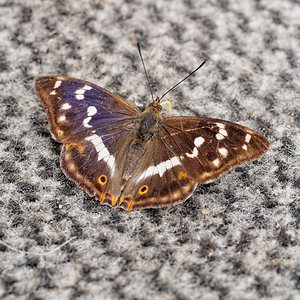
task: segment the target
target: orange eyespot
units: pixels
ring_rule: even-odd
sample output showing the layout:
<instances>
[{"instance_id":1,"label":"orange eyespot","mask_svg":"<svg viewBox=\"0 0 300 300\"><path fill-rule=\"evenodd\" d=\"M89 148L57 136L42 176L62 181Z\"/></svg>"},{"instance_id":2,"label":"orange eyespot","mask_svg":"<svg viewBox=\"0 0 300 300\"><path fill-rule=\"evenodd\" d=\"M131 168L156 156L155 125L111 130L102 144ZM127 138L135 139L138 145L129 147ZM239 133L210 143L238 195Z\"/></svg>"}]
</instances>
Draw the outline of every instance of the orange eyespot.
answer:
<instances>
[{"instance_id":1,"label":"orange eyespot","mask_svg":"<svg viewBox=\"0 0 300 300\"><path fill-rule=\"evenodd\" d=\"M99 184L104 185L107 183L107 177L105 175L101 175L98 179Z\"/></svg>"},{"instance_id":2,"label":"orange eyespot","mask_svg":"<svg viewBox=\"0 0 300 300\"><path fill-rule=\"evenodd\" d=\"M140 187L139 192L141 195L142 195L148 192L148 186L146 185L144 185Z\"/></svg>"},{"instance_id":3,"label":"orange eyespot","mask_svg":"<svg viewBox=\"0 0 300 300\"><path fill-rule=\"evenodd\" d=\"M178 176L179 181L180 180L185 179L187 178L187 174L185 172L181 171Z\"/></svg>"}]
</instances>

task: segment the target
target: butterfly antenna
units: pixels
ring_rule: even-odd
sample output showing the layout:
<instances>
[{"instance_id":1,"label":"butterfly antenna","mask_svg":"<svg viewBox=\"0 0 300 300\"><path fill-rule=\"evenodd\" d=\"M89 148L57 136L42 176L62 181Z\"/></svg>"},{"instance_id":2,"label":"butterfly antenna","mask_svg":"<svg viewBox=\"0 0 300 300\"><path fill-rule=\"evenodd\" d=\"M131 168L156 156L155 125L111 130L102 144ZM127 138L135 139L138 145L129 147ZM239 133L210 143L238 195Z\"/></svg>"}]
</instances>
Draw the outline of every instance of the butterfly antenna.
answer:
<instances>
[{"instance_id":1,"label":"butterfly antenna","mask_svg":"<svg viewBox=\"0 0 300 300\"><path fill-rule=\"evenodd\" d=\"M150 82L146 68L144 62L141 51L141 48L139 43L137 43L137 46L138 50L142 63L146 77L148 84L150 92L152 97L153 102L154 104L154 98L152 90L150 83Z\"/></svg>"},{"instance_id":2,"label":"butterfly antenna","mask_svg":"<svg viewBox=\"0 0 300 300\"><path fill-rule=\"evenodd\" d=\"M204 60L199 66L183 79L176 84L170 89L166 92L160 97L159 101L162 101L160 100L168 94L168 93L174 89L180 84L191 76L201 68L206 62L206 60Z\"/></svg>"}]
</instances>

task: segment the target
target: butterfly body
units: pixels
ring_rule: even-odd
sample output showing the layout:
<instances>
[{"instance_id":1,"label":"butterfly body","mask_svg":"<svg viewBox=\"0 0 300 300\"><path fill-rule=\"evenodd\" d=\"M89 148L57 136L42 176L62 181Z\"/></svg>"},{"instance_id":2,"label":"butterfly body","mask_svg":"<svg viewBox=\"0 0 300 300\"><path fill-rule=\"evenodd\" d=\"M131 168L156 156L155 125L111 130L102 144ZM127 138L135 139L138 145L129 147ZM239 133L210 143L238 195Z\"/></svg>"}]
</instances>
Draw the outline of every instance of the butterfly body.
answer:
<instances>
[{"instance_id":1,"label":"butterfly body","mask_svg":"<svg viewBox=\"0 0 300 300\"><path fill-rule=\"evenodd\" d=\"M152 138L154 138L159 132L163 119L161 111L162 109L158 101L150 105L145 111L138 114L135 127L129 139L128 146L123 150L125 160L124 161L124 165L122 173L122 180L121 189L122 191L127 182L140 160L144 155L147 148L147 144L151 142Z\"/></svg>"},{"instance_id":2,"label":"butterfly body","mask_svg":"<svg viewBox=\"0 0 300 300\"><path fill-rule=\"evenodd\" d=\"M46 111L52 136L58 141L64 144L61 155L61 166L66 176L75 182L92 196L96 196L102 204L121 207L128 210L172 205L186 200L194 191L198 183L211 182L230 169L242 163L256 159L267 151L269 143L263 136L243 126L223 120L199 117L171 117L163 118L159 98L150 104L146 110L142 112L135 106L116 95L94 84L78 79L61 76L47 76L36 79L35 90Z\"/></svg>"},{"instance_id":3,"label":"butterfly body","mask_svg":"<svg viewBox=\"0 0 300 300\"><path fill-rule=\"evenodd\" d=\"M159 100L156 100L153 104L151 103L148 109L147 109L142 113L138 124L137 137L139 139L142 141L147 141L153 137L153 136L159 132L160 126L161 128L163 118L161 112L162 108L160 104L159 105Z\"/></svg>"}]
</instances>

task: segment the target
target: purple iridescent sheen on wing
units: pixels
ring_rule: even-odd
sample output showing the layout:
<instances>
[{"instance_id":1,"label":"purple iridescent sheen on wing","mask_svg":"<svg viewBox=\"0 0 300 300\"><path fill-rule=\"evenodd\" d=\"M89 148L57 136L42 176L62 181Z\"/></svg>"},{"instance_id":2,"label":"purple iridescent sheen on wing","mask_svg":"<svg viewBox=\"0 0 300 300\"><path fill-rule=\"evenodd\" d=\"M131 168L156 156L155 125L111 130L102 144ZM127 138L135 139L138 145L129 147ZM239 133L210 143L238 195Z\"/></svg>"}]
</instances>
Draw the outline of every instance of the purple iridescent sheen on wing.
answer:
<instances>
[{"instance_id":1,"label":"purple iridescent sheen on wing","mask_svg":"<svg viewBox=\"0 0 300 300\"><path fill-rule=\"evenodd\" d=\"M135 106L116 95L100 87L85 81L73 78L65 77L55 77L47 76L36 79L36 91L43 104L48 116L51 132L55 139L61 142L68 143L80 140L95 133L102 135L110 134L121 129L131 130L132 121L140 112Z\"/></svg>"}]
</instances>

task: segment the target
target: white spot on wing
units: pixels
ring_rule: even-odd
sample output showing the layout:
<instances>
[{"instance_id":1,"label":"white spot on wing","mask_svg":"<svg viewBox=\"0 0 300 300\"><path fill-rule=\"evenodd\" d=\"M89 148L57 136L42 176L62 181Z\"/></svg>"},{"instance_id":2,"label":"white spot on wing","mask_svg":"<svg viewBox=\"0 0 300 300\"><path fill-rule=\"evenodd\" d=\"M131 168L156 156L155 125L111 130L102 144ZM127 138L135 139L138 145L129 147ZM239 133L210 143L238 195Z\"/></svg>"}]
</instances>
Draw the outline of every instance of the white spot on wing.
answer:
<instances>
[{"instance_id":1,"label":"white spot on wing","mask_svg":"<svg viewBox=\"0 0 300 300\"><path fill-rule=\"evenodd\" d=\"M51 95L56 95L56 91L54 90L52 90L50 94Z\"/></svg>"},{"instance_id":2,"label":"white spot on wing","mask_svg":"<svg viewBox=\"0 0 300 300\"><path fill-rule=\"evenodd\" d=\"M216 159L212 162L217 168L220 164L220 161L218 158Z\"/></svg>"},{"instance_id":3,"label":"white spot on wing","mask_svg":"<svg viewBox=\"0 0 300 300\"><path fill-rule=\"evenodd\" d=\"M224 136L227 136L227 131L224 129L220 129L219 132L221 134Z\"/></svg>"},{"instance_id":4,"label":"white spot on wing","mask_svg":"<svg viewBox=\"0 0 300 300\"><path fill-rule=\"evenodd\" d=\"M60 117L59 115L58 121L60 122L64 122L66 120L66 116L65 115L61 115Z\"/></svg>"},{"instance_id":5,"label":"white spot on wing","mask_svg":"<svg viewBox=\"0 0 300 300\"><path fill-rule=\"evenodd\" d=\"M60 87L60 86L62 82L63 81L58 80L55 82L54 89L55 89L59 87Z\"/></svg>"},{"instance_id":6,"label":"white spot on wing","mask_svg":"<svg viewBox=\"0 0 300 300\"><path fill-rule=\"evenodd\" d=\"M191 153L186 153L187 156L191 158L195 158L198 154L199 153L197 147L194 147L193 152Z\"/></svg>"},{"instance_id":7,"label":"white spot on wing","mask_svg":"<svg viewBox=\"0 0 300 300\"><path fill-rule=\"evenodd\" d=\"M218 133L217 135L216 133L216 137L219 141L220 140L224 139L224 136L222 134Z\"/></svg>"},{"instance_id":8,"label":"white spot on wing","mask_svg":"<svg viewBox=\"0 0 300 300\"><path fill-rule=\"evenodd\" d=\"M83 95L85 92L85 90L81 88L77 90L76 89L75 94L79 95Z\"/></svg>"},{"instance_id":9,"label":"white spot on wing","mask_svg":"<svg viewBox=\"0 0 300 300\"><path fill-rule=\"evenodd\" d=\"M224 157L226 157L228 154L228 152L226 148L222 147L223 148L219 148L218 150L220 154Z\"/></svg>"},{"instance_id":10,"label":"white spot on wing","mask_svg":"<svg viewBox=\"0 0 300 300\"><path fill-rule=\"evenodd\" d=\"M195 138L194 143L196 147L200 147L204 142L205 141L203 137L202 139L201 135L200 137Z\"/></svg>"},{"instance_id":11,"label":"white spot on wing","mask_svg":"<svg viewBox=\"0 0 300 300\"><path fill-rule=\"evenodd\" d=\"M226 126L222 123L216 123L216 124L219 128L224 129L225 127Z\"/></svg>"},{"instance_id":12,"label":"white spot on wing","mask_svg":"<svg viewBox=\"0 0 300 300\"><path fill-rule=\"evenodd\" d=\"M84 119L83 122L84 127L89 128L93 127L87 123L89 123L89 121L93 118L90 117L88 117Z\"/></svg>"},{"instance_id":13,"label":"white spot on wing","mask_svg":"<svg viewBox=\"0 0 300 300\"><path fill-rule=\"evenodd\" d=\"M75 91L76 97L76 99L81 100L85 99L84 98L84 94L87 90L91 90L93 88L87 85L84 86Z\"/></svg>"},{"instance_id":14,"label":"white spot on wing","mask_svg":"<svg viewBox=\"0 0 300 300\"><path fill-rule=\"evenodd\" d=\"M248 134L245 136L245 142L248 143L250 142L251 136L252 135Z\"/></svg>"},{"instance_id":15,"label":"white spot on wing","mask_svg":"<svg viewBox=\"0 0 300 300\"><path fill-rule=\"evenodd\" d=\"M61 107L61 109L66 110L70 109L71 107L72 106L68 103L64 103Z\"/></svg>"},{"instance_id":16,"label":"white spot on wing","mask_svg":"<svg viewBox=\"0 0 300 300\"><path fill-rule=\"evenodd\" d=\"M96 114L97 112L97 110L95 106L89 106L87 109L88 116L92 116Z\"/></svg>"},{"instance_id":17,"label":"white spot on wing","mask_svg":"<svg viewBox=\"0 0 300 300\"><path fill-rule=\"evenodd\" d=\"M247 150L248 149L246 144L245 143L242 147L242 149Z\"/></svg>"},{"instance_id":18,"label":"white spot on wing","mask_svg":"<svg viewBox=\"0 0 300 300\"><path fill-rule=\"evenodd\" d=\"M91 90L93 88L90 86L86 85L82 88L85 90Z\"/></svg>"},{"instance_id":19,"label":"white spot on wing","mask_svg":"<svg viewBox=\"0 0 300 300\"><path fill-rule=\"evenodd\" d=\"M81 100L85 99L84 98L84 95L78 94L77 96L76 94L76 99Z\"/></svg>"}]
</instances>

